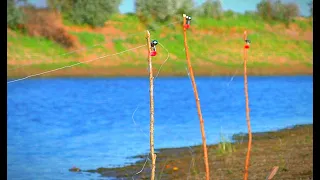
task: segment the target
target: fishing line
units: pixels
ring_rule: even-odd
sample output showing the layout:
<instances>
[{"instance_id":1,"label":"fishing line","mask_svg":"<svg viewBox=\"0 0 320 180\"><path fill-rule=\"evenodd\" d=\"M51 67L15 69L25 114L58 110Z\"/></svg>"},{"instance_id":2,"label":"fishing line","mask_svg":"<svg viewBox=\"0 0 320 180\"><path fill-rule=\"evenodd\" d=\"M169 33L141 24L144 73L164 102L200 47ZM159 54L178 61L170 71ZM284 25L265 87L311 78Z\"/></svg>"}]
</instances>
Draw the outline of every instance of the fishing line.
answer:
<instances>
[{"instance_id":1,"label":"fishing line","mask_svg":"<svg viewBox=\"0 0 320 180\"><path fill-rule=\"evenodd\" d=\"M70 65L65 66L51 70L36 74L27 76L27 77L22 78L14 80L7 82L7 84L12 83L19 81L21 81L27 79L31 77L33 77L45 74L56 71L63 69L68 68L82 64L88 63L96 60L103 59L103 58L112 56L117 55L130 51L146 46L147 45L143 45L133 48L129 49L116 53L108 55L106 55L93 59L86 61L80 62Z\"/></svg>"}]
</instances>

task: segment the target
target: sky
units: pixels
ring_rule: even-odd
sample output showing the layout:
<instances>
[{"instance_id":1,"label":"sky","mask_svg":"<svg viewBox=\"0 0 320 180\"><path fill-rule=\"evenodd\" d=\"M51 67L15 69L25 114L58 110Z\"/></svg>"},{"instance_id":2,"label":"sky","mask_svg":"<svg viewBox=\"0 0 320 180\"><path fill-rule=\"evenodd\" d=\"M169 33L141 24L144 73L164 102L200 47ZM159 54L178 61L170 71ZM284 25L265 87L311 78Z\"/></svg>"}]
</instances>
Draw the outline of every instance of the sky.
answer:
<instances>
[{"instance_id":1,"label":"sky","mask_svg":"<svg viewBox=\"0 0 320 180\"><path fill-rule=\"evenodd\" d=\"M256 10L256 5L261 1L259 0L221 0L223 9L226 10L233 10L233 11L242 13L248 10ZM312 0L282 0L282 2L293 2L297 4L299 6L301 15L305 16L309 16L310 14L308 5L307 4ZM119 8L119 9L121 13L134 12L134 1L136 0L122 0L122 2ZM46 5L46 0L28 0L33 4L34 4L39 7L45 7ZM198 5L199 5L205 1L206 0L195 0L197 6Z\"/></svg>"}]
</instances>

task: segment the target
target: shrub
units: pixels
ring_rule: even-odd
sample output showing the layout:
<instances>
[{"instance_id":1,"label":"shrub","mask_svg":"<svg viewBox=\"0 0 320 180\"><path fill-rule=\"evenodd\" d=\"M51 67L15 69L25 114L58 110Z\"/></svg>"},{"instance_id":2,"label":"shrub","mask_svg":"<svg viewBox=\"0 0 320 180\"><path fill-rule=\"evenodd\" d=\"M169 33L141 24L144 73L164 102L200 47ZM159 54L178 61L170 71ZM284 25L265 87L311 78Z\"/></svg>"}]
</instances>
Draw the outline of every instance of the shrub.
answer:
<instances>
[{"instance_id":1,"label":"shrub","mask_svg":"<svg viewBox=\"0 0 320 180\"><path fill-rule=\"evenodd\" d=\"M224 17L229 18L234 18L238 16L238 13L235 12L231 10L228 10L224 12L223 15Z\"/></svg>"},{"instance_id":2,"label":"shrub","mask_svg":"<svg viewBox=\"0 0 320 180\"><path fill-rule=\"evenodd\" d=\"M180 17L181 17L182 14L186 14L191 16L195 14L195 10L193 10L193 9L195 5L195 4L193 0L179 0L181 1L176 1L177 5L176 6L176 10L175 14Z\"/></svg>"},{"instance_id":3,"label":"shrub","mask_svg":"<svg viewBox=\"0 0 320 180\"><path fill-rule=\"evenodd\" d=\"M260 16L264 19L267 20L271 20L272 14L272 4L271 2L266 0L262 0L261 2L257 4L257 11Z\"/></svg>"},{"instance_id":4,"label":"shrub","mask_svg":"<svg viewBox=\"0 0 320 180\"><path fill-rule=\"evenodd\" d=\"M47 0L48 5L50 9L60 12L64 14L68 21L78 25L89 25L93 27L104 26L104 23L110 18L112 14L118 12L118 8L122 0L62 0Z\"/></svg>"},{"instance_id":5,"label":"shrub","mask_svg":"<svg viewBox=\"0 0 320 180\"><path fill-rule=\"evenodd\" d=\"M53 14L45 10L29 9L24 9L24 12L27 16L25 27L27 31L30 36L38 36L45 37L54 41L58 43L67 48L68 48L72 47L76 45L75 43L76 39L65 31L63 27L59 26L59 23L56 22L57 17Z\"/></svg>"},{"instance_id":6,"label":"shrub","mask_svg":"<svg viewBox=\"0 0 320 180\"><path fill-rule=\"evenodd\" d=\"M313 17L313 1L312 1L309 3L308 4L310 12L310 17Z\"/></svg>"},{"instance_id":7,"label":"shrub","mask_svg":"<svg viewBox=\"0 0 320 180\"><path fill-rule=\"evenodd\" d=\"M217 19L221 18L223 14L223 10L221 5L220 0L206 0L202 5L200 9L200 11L199 15L205 17L215 18Z\"/></svg>"},{"instance_id":8,"label":"shrub","mask_svg":"<svg viewBox=\"0 0 320 180\"><path fill-rule=\"evenodd\" d=\"M263 19L268 20L276 20L281 21L287 24L288 25L294 17L298 16L299 14L299 7L294 3L287 3L285 4L278 0L274 2L272 2L269 0L262 0L257 6L257 11L258 13Z\"/></svg>"},{"instance_id":9,"label":"shrub","mask_svg":"<svg viewBox=\"0 0 320 180\"><path fill-rule=\"evenodd\" d=\"M22 13L20 8L18 7L17 6L17 2L19 2L20 1L11 0L7 0L7 27L11 29L15 29L22 25L23 23L23 13Z\"/></svg>"},{"instance_id":10,"label":"shrub","mask_svg":"<svg viewBox=\"0 0 320 180\"><path fill-rule=\"evenodd\" d=\"M177 16L181 17L181 14L185 13L191 16L193 12L192 9L194 5L194 4L193 0L179 0L181 1L173 0L136 0L135 3L135 11L141 22L148 26L150 26L151 25L153 21L162 23L168 21L173 18Z\"/></svg>"}]
</instances>

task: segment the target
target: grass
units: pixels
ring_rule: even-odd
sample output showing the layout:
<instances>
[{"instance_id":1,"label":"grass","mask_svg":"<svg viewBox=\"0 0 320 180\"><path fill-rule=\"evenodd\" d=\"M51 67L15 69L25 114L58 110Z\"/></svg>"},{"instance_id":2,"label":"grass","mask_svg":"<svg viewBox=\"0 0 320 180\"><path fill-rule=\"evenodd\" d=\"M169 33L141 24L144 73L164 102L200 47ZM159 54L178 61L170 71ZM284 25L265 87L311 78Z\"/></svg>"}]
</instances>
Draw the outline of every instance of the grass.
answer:
<instances>
[{"instance_id":1,"label":"grass","mask_svg":"<svg viewBox=\"0 0 320 180\"><path fill-rule=\"evenodd\" d=\"M192 27L188 32L188 43L192 64L196 67L203 67L203 69L211 69L220 66L233 69L242 63L242 50L243 44L242 33L246 28L248 31L248 36L252 43L249 52L249 57L248 66L255 69L266 68L295 66L295 69L303 69L307 74L311 71L313 48L312 41L304 39L300 36L295 37L286 33L285 26L277 22L271 24L253 16L237 14L236 16L227 16L219 20L213 19L194 17L192 21ZM77 37L80 45L84 47L92 47L83 52L88 58L92 58L107 54L119 52L145 43L145 26L141 24L136 16L132 15L115 15L111 17L110 25L123 32L127 38L122 40L111 40L113 48L107 48L104 46L91 46L105 42L106 38L100 32L69 32ZM23 56L22 60L29 60L32 64L33 57L26 58L26 54L36 54L42 57L51 57L55 55L66 53L68 50L64 49L58 44L44 38L34 37L29 37L20 33L10 33L8 36L8 54L9 52L8 63L10 66L19 65L18 59L13 56ZM163 73L167 74L176 71L183 72L185 68L184 64L185 56L182 30L177 23L175 28L165 27L151 31L151 39L156 39L167 48L170 53L170 59L163 69ZM117 68L128 68L128 63L139 64L146 55L139 52L129 52L118 56L112 57L117 63ZM312 25L309 20L297 19L292 23L297 27L300 34L307 31L312 31ZM159 44L157 48L159 53L155 59L157 61L162 61L168 56L166 52ZM76 53L61 57L61 64L69 58L71 62L78 61ZM211 71L199 69L200 73L209 75ZM55 57L55 62L59 64L59 57ZM281 67L274 71L282 72ZM72 26L72 24L65 22L68 26ZM94 65L99 67L99 62ZM132 64L132 69L136 66ZM265 28L268 26L272 28Z\"/></svg>"},{"instance_id":2,"label":"grass","mask_svg":"<svg viewBox=\"0 0 320 180\"><path fill-rule=\"evenodd\" d=\"M105 42L105 38L102 34L86 32L69 32L72 34L78 37L79 42L83 45L86 46L93 46L97 44L101 44L101 43Z\"/></svg>"},{"instance_id":3,"label":"grass","mask_svg":"<svg viewBox=\"0 0 320 180\"><path fill-rule=\"evenodd\" d=\"M225 17L219 20L214 19L210 18L211 19L205 18L198 18L194 21L197 27L201 29L210 29L213 27L215 27L223 29L227 31L231 29L231 28L235 28L239 31L243 31L245 27L246 28L248 29L255 30L264 31L264 27L265 23L264 24L263 20L258 17L247 16L245 15L237 14L236 17Z\"/></svg>"},{"instance_id":4,"label":"grass","mask_svg":"<svg viewBox=\"0 0 320 180\"><path fill-rule=\"evenodd\" d=\"M134 34L137 30L139 31L143 30L144 27L139 23L139 19L136 16L132 15L115 15L111 17L110 21L116 22L118 23L113 26L120 30L124 32L129 32L129 33L133 32Z\"/></svg>"},{"instance_id":5,"label":"grass","mask_svg":"<svg viewBox=\"0 0 320 180\"><path fill-rule=\"evenodd\" d=\"M228 140L223 136L225 135L221 134L221 139L219 143L218 144L217 149L213 151L215 153L210 155L211 157L211 155L216 156L227 155L232 153L235 152L235 146L231 143L232 142Z\"/></svg>"},{"instance_id":6,"label":"grass","mask_svg":"<svg viewBox=\"0 0 320 180\"><path fill-rule=\"evenodd\" d=\"M312 20L310 19L306 19L308 20L295 20L294 23L295 24L300 28L303 30L306 30L312 28Z\"/></svg>"},{"instance_id":7,"label":"grass","mask_svg":"<svg viewBox=\"0 0 320 180\"><path fill-rule=\"evenodd\" d=\"M14 55L19 55L25 57L29 54L38 54L44 56L50 56L58 54L66 53L68 51L65 49L57 43L42 37L30 37L23 34L19 32L16 32L14 36L10 35L7 36L7 44L9 45L7 49L9 53L11 53Z\"/></svg>"},{"instance_id":8,"label":"grass","mask_svg":"<svg viewBox=\"0 0 320 180\"><path fill-rule=\"evenodd\" d=\"M113 41L114 45L114 46L117 52L123 51L127 49L123 46L123 40L115 40Z\"/></svg>"},{"instance_id":9,"label":"grass","mask_svg":"<svg viewBox=\"0 0 320 180\"><path fill-rule=\"evenodd\" d=\"M87 32L68 32L71 34L75 35L78 39L79 43L84 47L89 48L85 51L87 55L97 54L101 55L101 54L109 52L107 48L104 46L106 41L106 40L103 34Z\"/></svg>"},{"instance_id":10,"label":"grass","mask_svg":"<svg viewBox=\"0 0 320 180\"><path fill-rule=\"evenodd\" d=\"M67 62L61 63L63 62L55 63L49 63L51 64L46 63L34 65L32 65L32 69L33 68L44 70L49 70L63 67L64 66L69 66L77 63L79 62L75 62L69 61L71 62ZM86 64L79 64L78 67L81 68L86 68L90 67L90 65Z\"/></svg>"}]
</instances>

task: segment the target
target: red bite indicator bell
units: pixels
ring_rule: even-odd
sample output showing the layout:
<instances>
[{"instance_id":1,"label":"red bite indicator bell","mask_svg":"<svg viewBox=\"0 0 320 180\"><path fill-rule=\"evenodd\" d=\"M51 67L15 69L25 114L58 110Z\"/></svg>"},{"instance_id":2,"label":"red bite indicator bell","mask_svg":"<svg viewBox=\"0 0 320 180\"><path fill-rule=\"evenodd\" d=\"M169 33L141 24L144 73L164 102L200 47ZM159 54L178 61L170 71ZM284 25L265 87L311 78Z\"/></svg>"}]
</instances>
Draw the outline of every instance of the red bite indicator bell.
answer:
<instances>
[{"instance_id":1,"label":"red bite indicator bell","mask_svg":"<svg viewBox=\"0 0 320 180\"><path fill-rule=\"evenodd\" d=\"M186 24L184 26L185 29L189 29L190 28L191 20L192 19L191 16L185 16L186 20Z\"/></svg>"},{"instance_id":2,"label":"red bite indicator bell","mask_svg":"<svg viewBox=\"0 0 320 180\"><path fill-rule=\"evenodd\" d=\"M245 49L249 49L250 47L250 45L251 41L247 39L246 38L245 43L246 43L244 47Z\"/></svg>"},{"instance_id":3,"label":"red bite indicator bell","mask_svg":"<svg viewBox=\"0 0 320 180\"><path fill-rule=\"evenodd\" d=\"M157 54L156 50L156 46L158 43L158 41L157 40L153 40L151 43L151 49L150 56L156 56Z\"/></svg>"},{"instance_id":4,"label":"red bite indicator bell","mask_svg":"<svg viewBox=\"0 0 320 180\"><path fill-rule=\"evenodd\" d=\"M156 56L157 54L157 52L155 51L151 51L150 55L152 56Z\"/></svg>"}]
</instances>

